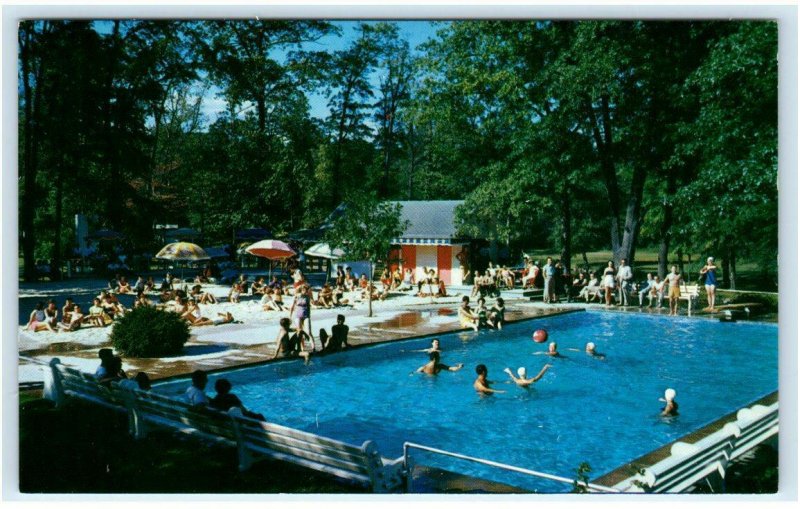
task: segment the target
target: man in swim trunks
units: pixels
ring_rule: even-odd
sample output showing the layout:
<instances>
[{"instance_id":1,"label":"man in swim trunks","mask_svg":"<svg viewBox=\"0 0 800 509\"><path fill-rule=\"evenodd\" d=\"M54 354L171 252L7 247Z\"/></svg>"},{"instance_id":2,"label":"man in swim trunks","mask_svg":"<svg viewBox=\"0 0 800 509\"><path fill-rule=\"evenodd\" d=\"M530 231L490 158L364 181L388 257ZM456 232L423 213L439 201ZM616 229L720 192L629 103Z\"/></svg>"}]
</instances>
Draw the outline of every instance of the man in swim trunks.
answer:
<instances>
[{"instance_id":1,"label":"man in swim trunks","mask_svg":"<svg viewBox=\"0 0 800 509\"><path fill-rule=\"evenodd\" d=\"M676 265L672 265L671 272L664 278L668 285L669 291L668 295L670 308L669 316L677 316L678 306L680 295L680 284L682 281L682 276L678 273L678 269Z\"/></svg>"},{"instance_id":2,"label":"man in swim trunks","mask_svg":"<svg viewBox=\"0 0 800 509\"><path fill-rule=\"evenodd\" d=\"M506 391L491 389L490 386L493 383L487 379L488 371L485 365L479 364L476 368L476 372L478 376L474 382L473 386L477 392L483 395L488 395L494 393L503 393Z\"/></svg>"},{"instance_id":3,"label":"man in swim trunks","mask_svg":"<svg viewBox=\"0 0 800 509\"><path fill-rule=\"evenodd\" d=\"M438 351L432 351L429 355L429 362L417 369L417 373L421 372L430 375L435 375L444 370L453 371L459 371L464 365L460 363L451 367L440 362L440 355Z\"/></svg>"}]
</instances>

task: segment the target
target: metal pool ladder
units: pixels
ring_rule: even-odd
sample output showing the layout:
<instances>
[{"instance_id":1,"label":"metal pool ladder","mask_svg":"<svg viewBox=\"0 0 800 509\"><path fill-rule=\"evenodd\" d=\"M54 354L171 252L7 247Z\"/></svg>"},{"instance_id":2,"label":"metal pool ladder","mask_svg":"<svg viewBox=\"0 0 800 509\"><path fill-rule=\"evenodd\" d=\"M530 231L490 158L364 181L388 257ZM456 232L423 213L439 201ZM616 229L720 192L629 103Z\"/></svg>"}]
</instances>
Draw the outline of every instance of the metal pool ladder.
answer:
<instances>
[{"instance_id":1,"label":"metal pool ladder","mask_svg":"<svg viewBox=\"0 0 800 509\"><path fill-rule=\"evenodd\" d=\"M460 454L406 441L403 446L403 466L406 473L406 491L410 492L412 477L412 462L409 453L411 449L415 449L481 464L501 469L571 485L575 484L575 480L567 478L488 460ZM622 493L618 490L610 487L589 483L579 483L585 486L589 492L616 493Z\"/></svg>"}]
</instances>

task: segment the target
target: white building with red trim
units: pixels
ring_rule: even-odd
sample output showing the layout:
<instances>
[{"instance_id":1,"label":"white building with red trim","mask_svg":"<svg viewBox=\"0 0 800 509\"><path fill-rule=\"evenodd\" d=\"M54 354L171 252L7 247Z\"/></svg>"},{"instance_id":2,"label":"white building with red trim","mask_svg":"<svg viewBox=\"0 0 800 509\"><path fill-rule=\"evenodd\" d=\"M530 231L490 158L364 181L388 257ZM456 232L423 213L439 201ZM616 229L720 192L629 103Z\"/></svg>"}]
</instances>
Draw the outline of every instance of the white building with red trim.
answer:
<instances>
[{"instance_id":1,"label":"white building with red trim","mask_svg":"<svg viewBox=\"0 0 800 509\"><path fill-rule=\"evenodd\" d=\"M458 238L455 223L455 210L458 205L463 204L463 200L448 200L446 201L402 201L392 202L401 205L401 222L408 222L408 226L401 236L392 240L393 250L389 257L392 270L399 265L404 269L411 268L417 281L424 276L424 271L433 268L446 285L461 285L463 277L462 261L466 255L466 249L469 244L469 240Z\"/></svg>"}]
</instances>

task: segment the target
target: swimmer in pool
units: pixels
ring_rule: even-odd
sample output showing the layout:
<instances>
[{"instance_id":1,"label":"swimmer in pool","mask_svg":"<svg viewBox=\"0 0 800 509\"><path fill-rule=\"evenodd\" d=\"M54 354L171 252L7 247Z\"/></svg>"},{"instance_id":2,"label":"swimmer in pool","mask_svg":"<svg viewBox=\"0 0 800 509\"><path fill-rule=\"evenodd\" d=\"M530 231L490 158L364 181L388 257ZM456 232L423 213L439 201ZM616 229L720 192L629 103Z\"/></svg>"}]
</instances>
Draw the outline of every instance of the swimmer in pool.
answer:
<instances>
[{"instance_id":1,"label":"swimmer in pool","mask_svg":"<svg viewBox=\"0 0 800 509\"><path fill-rule=\"evenodd\" d=\"M666 389L664 394L664 398L659 398L659 400L666 403L660 414L662 416L678 416L678 403L675 401L676 391L671 388Z\"/></svg>"},{"instance_id":2,"label":"swimmer in pool","mask_svg":"<svg viewBox=\"0 0 800 509\"><path fill-rule=\"evenodd\" d=\"M436 352L441 352L440 347L440 340L437 338L433 338L431 341L431 345L429 348L418 350L411 350L411 352L429 353Z\"/></svg>"},{"instance_id":3,"label":"swimmer in pool","mask_svg":"<svg viewBox=\"0 0 800 509\"><path fill-rule=\"evenodd\" d=\"M592 342L588 342L584 350L586 354L592 357L602 360L606 358L605 354L600 353L596 351L596 345ZM580 349L570 348L568 349L572 351L580 352Z\"/></svg>"},{"instance_id":4,"label":"swimmer in pool","mask_svg":"<svg viewBox=\"0 0 800 509\"><path fill-rule=\"evenodd\" d=\"M474 382L473 386L477 392L481 394L503 393L506 391L491 389L490 386L493 383L487 379L488 371L485 365L479 364L476 368L476 372L478 376Z\"/></svg>"},{"instance_id":5,"label":"swimmer in pool","mask_svg":"<svg viewBox=\"0 0 800 509\"><path fill-rule=\"evenodd\" d=\"M432 351L429 355L429 362L417 369L418 374L420 372L430 375L435 375L444 370L453 371L459 371L464 365L460 363L452 367L439 362L440 360L440 355L439 351Z\"/></svg>"},{"instance_id":6,"label":"swimmer in pool","mask_svg":"<svg viewBox=\"0 0 800 509\"><path fill-rule=\"evenodd\" d=\"M547 355L552 357L565 358L567 357L562 355L557 351L557 342L550 342L548 348L548 352L535 352L534 355Z\"/></svg>"},{"instance_id":7,"label":"swimmer in pool","mask_svg":"<svg viewBox=\"0 0 800 509\"><path fill-rule=\"evenodd\" d=\"M518 376L516 378L510 368L505 368L504 372L506 372L517 385L521 387L526 388L541 379L545 372L552 366L549 364L545 364L541 370L535 377L531 378L527 378L527 373L525 367L520 367L517 371Z\"/></svg>"}]
</instances>

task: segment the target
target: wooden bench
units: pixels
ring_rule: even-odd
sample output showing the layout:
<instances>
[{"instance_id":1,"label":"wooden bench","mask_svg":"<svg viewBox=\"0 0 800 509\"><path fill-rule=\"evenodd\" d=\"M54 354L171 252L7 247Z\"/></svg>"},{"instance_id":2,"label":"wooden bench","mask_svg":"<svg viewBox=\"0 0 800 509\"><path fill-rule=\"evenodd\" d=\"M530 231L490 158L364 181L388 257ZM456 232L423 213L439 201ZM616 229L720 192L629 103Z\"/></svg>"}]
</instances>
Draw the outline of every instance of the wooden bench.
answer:
<instances>
[{"instance_id":1,"label":"wooden bench","mask_svg":"<svg viewBox=\"0 0 800 509\"><path fill-rule=\"evenodd\" d=\"M243 417L238 409L231 409L231 417L236 434L240 470L246 470L256 460L268 458L286 461L326 473L359 485L371 487L374 492L389 492L398 490L404 484L403 463L402 457L395 460L387 460L381 457L373 441L366 441L360 447L307 432L274 424Z\"/></svg>"},{"instance_id":2,"label":"wooden bench","mask_svg":"<svg viewBox=\"0 0 800 509\"><path fill-rule=\"evenodd\" d=\"M99 384L94 376L65 366L57 358L50 361L51 376L45 378L45 398L49 391L55 390L61 393L62 397L48 398L55 402L57 406L63 403L63 396L68 396L88 401L116 411L127 412L127 408L124 394L117 388L110 385ZM56 388L51 389L55 384Z\"/></svg>"},{"instance_id":3,"label":"wooden bench","mask_svg":"<svg viewBox=\"0 0 800 509\"><path fill-rule=\"evenodd\" d=\"M680 287L680 295L679 300L686 300L688 305L688 315L691 316L692 314L692 307L698 298L699 294L699 287L697 284L691 285L682 284Z\"/></svg>"},{"instance_id":4,"label":"wooden bench","mask_svg":"<svg viewBox=\"0 0 800 509\"><path fill-rule=\"evenodd\" d=\"M136 439L144 439L152 427L165 428L197 437L209 442L236 447L239 455L239 469L245 471L256 461L266 459L285 461L326 473L346 481L371 488L373 492L390 492L399 490L404 484L403 457L391 461L380 456L374 443L369 440L359 447L304 431L243 417L239 408L233 408L228 414L205 407L190 406L187 402L148 391L122 388L114 384L109 387L97 383L94 377L63 365L57 359L53 359L45 383L45 397L61 405L66 396L81 399L128 414L129 431Z\"/></svg>"}]
</instances>

